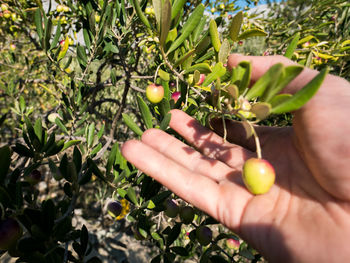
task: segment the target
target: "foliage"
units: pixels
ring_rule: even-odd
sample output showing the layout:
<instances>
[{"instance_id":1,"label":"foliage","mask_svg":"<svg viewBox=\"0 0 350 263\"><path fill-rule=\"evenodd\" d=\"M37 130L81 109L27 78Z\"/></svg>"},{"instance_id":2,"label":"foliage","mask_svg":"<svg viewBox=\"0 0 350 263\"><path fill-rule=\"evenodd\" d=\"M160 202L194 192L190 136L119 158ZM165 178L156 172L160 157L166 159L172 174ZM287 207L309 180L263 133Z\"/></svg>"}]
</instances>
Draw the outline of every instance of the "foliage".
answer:
<instances>
[{"instance_id":1,"label":"foliage","mask_svg":"<svg viewBox=\"0 0 350 263\"><path fill-rule=\"evenodd\" d=\"M308 28L314 28L314 19L300 22L300 27L291 33L284 22L287 16L280 15L285 9L272 11L278 16L271 19L250 16L235 6L236 1L202 3L198 1L168 0L140 1L59 1L46 7L39 1L10 0L2 7L1 25L0 102L1 111L0 186L0 218L15 218L23 229L23 235L7 252L25 262L100 262L98 258L92 256L88 230L84 224L73 224L78 206L90 213L91 202L98 207L98 214L86 217L119 220L128 220L136 239L147 240L154 246L155 254L152 262L174 262L192 258L201 262L232 262L243 260L259 261L261 256L244 242L236 249L229 248L224 241L239 238L199 210L192 207L126 161L120 153L120 144L130 138L137 138L148 128L157 128L173 133L168 127L171 116L170 109L178 108L195 117L204 125L213 117L234 118L242 120L249 134L255 136L252 124L262 120L270 124L283 125L286 118L275 115L298 109L317 91L326 73L326 69L295 96L277 94L301 71L301 67L287 67L277 64L249 89L251 65L245 61L231 71L225 65L229 54L238 50L249 53L247 44L256 43L261 48L261 39L266 39L268 51L275 54L280 53L288 46L286 55L308 66L322 67L316 60L305 59L311 54L327 54L332 57L323 62L340 75L348 71L348 32L340 29L349 21L348 15L334 24L337 33L326 43L324 30L329 27L320 27L311 32ZM160 103L153 104L146 100L145 89L151 82L164 87L164 97ZM329 10L343 14L342 9L312 3L310 9L301 8L305 15L319 7L319 19L327 19ZM109 200L119 202L118 213L107 213ZM209 228L210 241L200 241L197 232ZM300 49L302 39L311 35L309 47ZM42 177L39 183L32 177L39 171ZM170 95L179 91L180 97L175 101ZM44 191L39 187L43 181L46 186Z\"/></svg>"}]
</instances>

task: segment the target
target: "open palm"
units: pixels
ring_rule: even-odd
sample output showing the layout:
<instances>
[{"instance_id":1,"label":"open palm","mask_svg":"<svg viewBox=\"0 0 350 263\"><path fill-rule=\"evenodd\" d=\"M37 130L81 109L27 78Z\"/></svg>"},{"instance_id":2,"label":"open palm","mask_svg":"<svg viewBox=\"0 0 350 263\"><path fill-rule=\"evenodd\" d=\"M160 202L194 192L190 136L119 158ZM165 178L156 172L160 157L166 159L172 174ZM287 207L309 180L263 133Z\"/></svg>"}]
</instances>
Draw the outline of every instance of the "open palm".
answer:
<instances>
[{"instance_id":1,"label":"open palm","mask_svg":"<svg viewBox=\"0 0 350 263\"><path fill-rule=\"evenodd\" d=\"M350 139L348 135L350 124L347 120L350 113L350 84L344 80L333 76L328 76L317 94L300 110L295 113L293 127L276 128L272 127L257 127L257 132L261 141L263 157L271 162L276 170L276 183L267 194L256 196L249 193L244 186L241 176L242 166L247 159L255 156L255 145L253 141L245 138L244 130L239 123L227 122L228 142L224 142L218 134L222 133L221 121L213 121L212 126L216 128L216 133L202 126L192 118L179 110L172 111L170 127L185 139L193 148L160 130L152 129L145 132L140 141L133 140L125 143L122 149L123 155L137 167L170 189L179 196L212 216L239 235L258 250L271 262L345 262L350 255L346 245L350 235ZM234 55L229 58L229 65L234 66L243 60L251 60L253 68L252 80L256 80L273 64L280 62L288 65L293 62L280 57L246 57ZM291 92L296 92L318 73L310 70L304 70L302 74L286 88Z\"/></svg>"}]
</instances>

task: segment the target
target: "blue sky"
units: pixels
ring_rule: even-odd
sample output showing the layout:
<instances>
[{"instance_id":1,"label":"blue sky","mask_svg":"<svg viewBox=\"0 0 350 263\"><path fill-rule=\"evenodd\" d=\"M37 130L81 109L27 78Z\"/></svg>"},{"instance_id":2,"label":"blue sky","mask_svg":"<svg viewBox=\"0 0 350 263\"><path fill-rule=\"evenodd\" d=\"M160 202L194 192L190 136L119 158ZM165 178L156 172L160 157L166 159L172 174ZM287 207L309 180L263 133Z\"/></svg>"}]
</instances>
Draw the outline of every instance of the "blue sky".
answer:
<instances>
[{"instance_id":1,"label":"blue sky","mask_svg":"<svg viewBox=\"0 0 350 263\"><path fill-rule=\"evenodd\" d=\"M246 1L242 0L240 0L236 2L236 6L238 6L242 7L246 6ZM265 0L259 0L259 4L257 5L267 4L267 1ZM274 1L270 1L273 2L281 2L281 0L272 0ZM254 7L254 4L251 4L250 7Z\"/></svg>"}]
</instances>

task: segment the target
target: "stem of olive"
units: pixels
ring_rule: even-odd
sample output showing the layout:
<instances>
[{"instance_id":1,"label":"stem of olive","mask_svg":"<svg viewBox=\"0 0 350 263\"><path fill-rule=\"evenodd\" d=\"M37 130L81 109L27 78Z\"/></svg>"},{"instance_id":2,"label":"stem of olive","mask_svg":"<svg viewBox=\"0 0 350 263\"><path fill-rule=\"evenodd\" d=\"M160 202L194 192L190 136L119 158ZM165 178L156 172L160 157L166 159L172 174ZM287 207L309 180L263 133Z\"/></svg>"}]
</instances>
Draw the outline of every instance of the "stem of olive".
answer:
<instances>
[{"instance_id":1,"label":"stem of olive","mask_svg":"<svg viewBox=\"0 0 350 263\"><path fill-rule=\"evenodd\" d=\"M222 114L223 129L224 135L223 137L224 141L225 142L226 142L227 134L226 124L225 121L224 114Z\"/></svg>"},{"instance_id":2,"label":"stem of olive","mask_svg":"<svg viewBox=\"0 0 350 263\"><path fill-rule=\"evenodd\" d=\"M243 119L243 121L245 121L249 126L251 130L253 136L254 136L256 147L256 151L258 159L262 159L261 148L259 138L254 128L254 127L251 122L246 119L242 114L238 113L236 114L240 116L239 117Z\"/></svg>"},{"instance_id":3,"label":"stem of olive","mask_svg":"<svg viewBox=\"0 0 350 263\"><path fill-rule=\"evenodd\" d=\"M256 146L256 151L258 159L262 159L261 148L259 138L252 124L248 121L247 121L249 126L251 127L252 133L254 137Z\"/></svg>"}]
</instances>

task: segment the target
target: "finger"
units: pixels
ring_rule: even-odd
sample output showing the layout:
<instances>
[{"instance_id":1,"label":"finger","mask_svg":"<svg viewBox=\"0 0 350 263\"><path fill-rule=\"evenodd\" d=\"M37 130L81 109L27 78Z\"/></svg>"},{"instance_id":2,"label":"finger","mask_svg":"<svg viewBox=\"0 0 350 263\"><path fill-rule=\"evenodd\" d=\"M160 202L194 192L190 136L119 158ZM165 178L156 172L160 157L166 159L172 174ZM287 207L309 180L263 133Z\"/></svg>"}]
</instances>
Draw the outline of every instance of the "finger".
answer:
<instances>
[{"instance_id":1,"label":"finger","mask_svg":"<svg viewBox=\"0 0 350 263\"><path fill-rule=\"evenodd\" d=\"M256 144L255 140L253 136L247 137L247 133L241 121L229 120L225 119L225 125L227 132L227 140L232 143L243 147L253 152L257 151L256 150ZM265 144L273 135L276 140L278 135L283 128L278 127L274 127L262 126L254 125L255 132L256 132L259 138L261 147L264 147ZM215 118L210 121L211 126L218 135L223 136L224 132L223 123L222 119Z\"/></svg>"},{"instance_id":2,"label":"finger","mask_svg":"<svg viewBox=\"0 0 350 263\"><path fill-rule=\"evenodd\" d=\"M170 123L170 127L180 134L188 143L192 145L205 155L211 158L216 159L228 164L231 167L237 170L241 169L243 163L248 159L254 156L254 153L237 145L232 144L227 142L224 142L223 138L218 135L209 129L203 126L193 118L188 115L182 111L178 110L172 110L171 113L172 115Z\"/></svg>"},{"instance_id":3,"label":"finger","mask_svg":"<svg viewBox=\"0 0 350 263\"><path fill-rule=\"evenodd\" d=\"M208 177L197 174L192 172L140 141L133 140L125 143L122 147L122 153L125 158L139 169L159 182L172 191L177 195L195 206L199 209L207 213L216 219L233 228L238 228L240 223L241 217L247 204L252 196L244 187L233 183L219 184Z\"/></svg>"},{"instance_id":4,"label":"finger","mask_svg":"<svg viewBox=\"0 0 350 263\"><path fill-rule=\"evenodd\" d=\"M246 56L238 54L231 54L228 59L228 67L231 68L236 66L242 61L249 61L252 65L251 78L253 82L257 81L273 64L281 63L286 66L299 65L283 56ZM300 89L304 86L313 78L318 74L318 72L305 67L301 74L296 78L288 85L284 91L290 93L294 93Z\"/></svg>"},{"instance_id":5,"label":"finger","mask_svg":"<svg viewBox=\"0 0 350 263\"><path fill-rule=\"evenodd\" d=\"M142 142L146 144L172 160L185 167L192 172L199 173L203 175L211 178L216 181L227 180L234 180L236 176L240 178L241 171L233 171L230 167L223 163L219 161L203 155L191 147L187 145L170 135L158 129L149 129L143 133L142 138Z\"/></svg>"}]
</instances>

